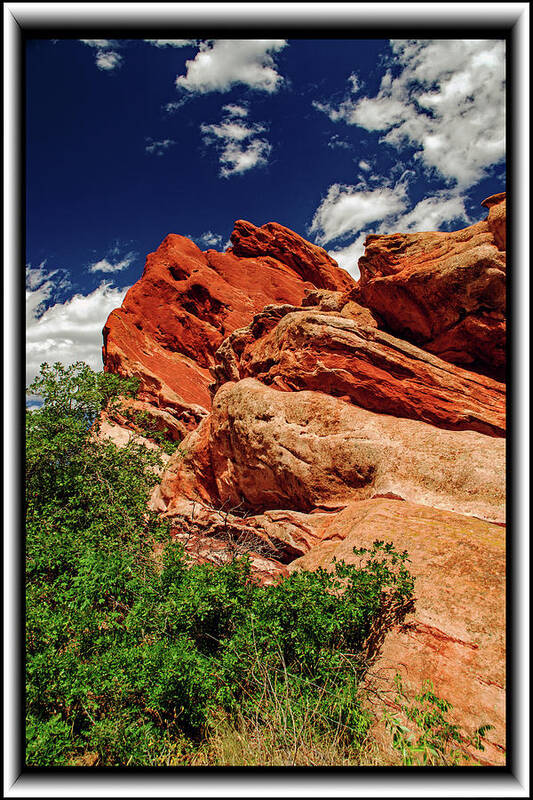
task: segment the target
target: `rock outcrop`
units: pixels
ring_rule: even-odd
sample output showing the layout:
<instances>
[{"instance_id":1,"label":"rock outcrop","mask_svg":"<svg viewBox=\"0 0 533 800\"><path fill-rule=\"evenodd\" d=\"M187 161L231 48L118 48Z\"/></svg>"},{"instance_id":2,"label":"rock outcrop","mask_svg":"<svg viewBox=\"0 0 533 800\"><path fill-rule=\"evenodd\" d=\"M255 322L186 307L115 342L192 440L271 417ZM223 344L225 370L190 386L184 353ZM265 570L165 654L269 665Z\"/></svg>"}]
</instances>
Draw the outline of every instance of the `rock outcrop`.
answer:
<instances>
[{"instance_id":1,"label":"rock outcrop","mask_svg":"<svg viewBox=\"0 0 533 800\"><path fill-rule=\"evenodd\" d=\"M227 252L202 251L182 236L170 235L147 260L142 278L128 293L121 309L112 312L104 330L104 368L140 378L140 397L106 420L106 434L119 442L136 430L136 414L145 415L153 429L182 444L169 460L149 504L171 522L172 533L196 560L221 562L247 552L258 580L268 584L297 569L330 568L333 558L353 561L353 547L370 547L375 539L391 541L397 550L408 550L415 579L415 611L376 641L369 677L389 697L395 672L403 673L405 686L414 694L429 677L438 693L453 704L456 721L470 731L486 722L496 726L487 734L484 764L505 763L505 294L505 193L487 198L488 219L457 232L368 236L357 285L325 252L276 222L257 227L237 220Z\"/></svg>"},{"instance_id":2,"label":"rock outcrop","mask_svg":"<svg viewBox=\"0 0 533 800\"><path fill-rule=\"evenodd\" d=\"M268 308L256 316L249 327L236 331L226 338L216 354L219 364L214 369L218 387L229 381L253 376L263 383L284 391L315 390L343 399L367 409L400 417L424 421L440 427L456 430L474 430L494 436L505 436L505 386L485 376L472 373L443 361L412 345L354 319L336 313L282 306Z\"/></svg>"},{"instance_id":3,"label":"rock outcrop","mask_svg":"<svg viewBox=\"0 0 533 800\"><path fill-rule=\"evenodd\" d=\"M446 431L422 422L373 413L323 393L307 391L288 393L266 387L257 380L248 378L235 383L227 382L216 394L210 419L184 441L183 448L190 453L184 464L179 454L172 460L161 490L170 510L175 499L183 495L232 508L242 504L249 510L286 509L308 512L313 509L340 508L355 499L363 500L378 495L390 495L432 507L468 514L493 522L504 522L505 489L502 482L505 460L505 441L471 431Z\"/></svg>"},{"instance_id":4,"label":"rock outcrop","mask_svg":"<svg viewBox=\"0 0 533 800\"><path fill-rule=\"evenodd\" d=\"M214 353L227 335L237 328L247 325L256 313L268 304L300 304L307 290L315 288L345 290L353 286L353 281L322 249L308 243L287 229L272 222L260 228L240 220L232 234L233 249L223 254L210 249L205 253L186 237L170 234L158 249L147 257L143 276L128 292L121 308L112 312L104 328L103 361L106 370L139 378L141 383L140 399L149 405L171 412L189 429L194 428L210 409L211 397L208 388L212 378L209 369L214 363Z\"/></svg>"},{"instance_id":5,"label":"rock outcrop","mask_svg":"<svg viewBox=\"0 0 533 800\"><path fill-rule=\"evenodd\" d=\"M365 254L359 261L361 277L353 298L377 313L384 321L389 331L408 340L448 361L469 366L501 378L504 374L505 354L506 255L505 250L505 194L501 193L483 201L490 209L488 219L459 231L448 233L432 232L368 236L365 243Z\"/></svg>"}]
</instances>

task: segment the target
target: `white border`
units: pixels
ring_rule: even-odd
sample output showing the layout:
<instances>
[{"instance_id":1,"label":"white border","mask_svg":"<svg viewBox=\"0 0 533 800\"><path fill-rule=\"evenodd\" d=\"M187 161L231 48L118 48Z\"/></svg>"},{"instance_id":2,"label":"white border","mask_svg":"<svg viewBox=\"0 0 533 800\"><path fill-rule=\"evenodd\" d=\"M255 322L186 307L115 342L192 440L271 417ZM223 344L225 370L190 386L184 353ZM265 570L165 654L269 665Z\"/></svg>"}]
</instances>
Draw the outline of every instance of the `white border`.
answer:
<instances>
[{"instance_id":1,"label":"white border","mask_svg":"<svg viewBox=\"0 0 533 800\"><path fill-rule=\"evenodd\" d=\"M6 502L4 508L4 757L4 797L260 797L286 796L297 797L529 797L528 642L529 602L528 464L529 271L529 169L529 4L523 3L253 3L8 3L4 5L4 234L4 392L4 487ZM347 15L362 24L387 19L390 23L425 20L430 25L444 21L456 27L473 21L481 15L495 24L516 20L520 88L515 111L520 120L515 153L515 223L518 236L515 264L520 265L520 288L516 310L521 347L515 355L518 397L514 425L518 433L514 472L520 528L514 535L515 580L520 590L521 619L516 638L520 700L516 711L522 712L515 733L516 777L480 772L477 783L448 781L448 774L359 772L349 773L292 772L251 774L214 772L212 776L187 772L116 775L101 773L76 775L62 774L17 777L12 732L18 729L16 698L12 690L15 678L11 644L21 623L11 612L16 594L16 559L20 521L15 518L12 500L16 487L12 467L18 443L14 427L17 341L14 315L17 278L15 245L18 229L18 209L12 200L16 195L16 175L21 174L15 162L18 136L12 111L18 106L14 57L18 23L22 26L70 22L80 26L91 24L192 24L211 19L256 24L264 18L274 24L299 20L303 26L323 20L345 22Z\"/></svg>"}]
</instances>

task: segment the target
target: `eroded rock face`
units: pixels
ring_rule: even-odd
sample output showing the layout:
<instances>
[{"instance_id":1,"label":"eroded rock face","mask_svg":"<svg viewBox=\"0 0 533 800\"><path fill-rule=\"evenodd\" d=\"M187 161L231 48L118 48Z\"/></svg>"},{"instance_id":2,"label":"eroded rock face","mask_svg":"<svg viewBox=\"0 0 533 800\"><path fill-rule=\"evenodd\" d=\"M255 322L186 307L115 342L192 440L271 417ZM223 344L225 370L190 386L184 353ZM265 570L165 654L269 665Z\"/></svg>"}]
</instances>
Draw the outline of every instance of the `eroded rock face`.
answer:
<instances>
[{"instance_id":1,"label":"eroded rock face","mask_svg":"<svg viewBox=\"0 0 533 800\"><path fill-rule=\"evenodd\" d=\"M388 494L425 505L468 514L492 521L503 522L505 490L503 481L505 442L473 431L446 431L421 422L374 413L318 392L305 391L290 393L276 391L251 378L224 385L215 395L210 422L184 441L183 447L190 452L185 463L173 461L161 488L167 508L171 509L176 498L183 494L230 507L243 503L248 510L289 509L306 512L316 508L341 508L353 500Z\"/></svg>"},{"instance_id":2,"label":"eroded rock face","mask_svg":"<svg viewBox=\"0 0 533 800\"><path fill-rule=\"evenodd\" d=\"M506 251L506 193L502 192L491 196L485 199L481 204L489 209L489 215L487 221L497 246L502 251Z\"/></svg>"},{"instance_id":3,"label":"eroded rock face","mask_svg":"<svg viewBox=\"0 0 533 800\"><path fill-rule=\"evenodd\" d=\"M272 222L266 224L259 228L243 220L238 220L231 235L232 251L235 255L243 257L271 257L286 265L308 282L318 289L335 290L350 290L353 286L353 281L349 275L338 267L337 263L329 256L323 248L315 246L282 225Z\"/></svg>"},{"instance_id":4,"label":"eroded rock face","mask_svg":"<svg viewBox=\"0 0 533 800\"><path fill-rule=\"evenodd\" d=\"M489 378L466 371L439 359L412 345L352 318L316 310L301 310L286 306L267 309L255 317L251 325L230 335L216 353L220 365L215 368L217 385L247 377L254 377L267 385L286 391L314 390L347 400L369 410L427 422L439 427L457 430L475 430L492 436L503 436L505 432L505 386Z\"/></svg>"},{"instance_id":5,"label":"eroded rock face","mask_svg":"<svg viewBox=\"0 0 533 800\"><path fill-rule=\"evenodd\" d=\"M482 369L491 374L502 377L505 364L505 282L506 266L505 243L505 193L485 200L490 209L488 219L459 231L448 233L429 232L366 237L364 257L359 260L361 276L354 298L374 311L383 319L389 331L415 343L445 360Z\"/></svg>"},{"instance_id":6,"label":"eroded rock face","mask_svg":"<svg viewBox=\"0 0 533 800\"><path fill-rule=\"evenodd\" d=\"M471 733L482 724L490 723L495 727L485 735L485 753L476 752L475 757L486 763L505 764L505 529L474 518L407 502L387 499L374 499L350 504L324 528L321 541L306 554L289 565L288 570L330 568L333 558L356 564L353 548L371 548L375 539L393 543L397 551L407 550L410 558L409 570L415 577L415 610L387 633L367 678L368 683L383 697L393 697L393 677L399 671L408 692L417 693L428 678L433 681L436 694L453 704L453 717Z\"/></svg>"},{"instance_id":7,"label":"eroded rock face","mask_svg":"<svg viewBox=\"0 0 533 800\"><path fill-rule=\"evenodd\" d=\"M268 304L300 304L307 290L318 288L345 290L354 284L352 279L321 249L306 242L290 230L272 223L262 228L240 221L232 235L234 250L223 254L212 250L203 253L191 240L174 234L168 235L156 252L148 255L142 278L129 290L121 308L112 312L105 325L103 356L105 369L124 375L139 377L141 382L140 400L172 413L190 430L206 415L211 403L209 388L212 378L209 370L214 364L214 352L231 331L248 324L256 313Z\"/></svg>"}]
</instances>

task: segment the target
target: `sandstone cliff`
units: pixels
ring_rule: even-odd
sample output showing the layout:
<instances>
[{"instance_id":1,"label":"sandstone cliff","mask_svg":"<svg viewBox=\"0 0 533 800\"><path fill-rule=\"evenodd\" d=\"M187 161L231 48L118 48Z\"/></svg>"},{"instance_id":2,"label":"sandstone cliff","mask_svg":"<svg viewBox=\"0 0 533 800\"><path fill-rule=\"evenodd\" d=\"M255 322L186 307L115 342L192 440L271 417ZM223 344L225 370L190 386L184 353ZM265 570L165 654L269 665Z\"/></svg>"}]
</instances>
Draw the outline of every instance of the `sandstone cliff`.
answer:
<instances>
[{"instance_id":1,"label":"sandstone cliff","mask_svg":"<svg viewBox=\"0 0 533 800\"><path fill-rule=\"evenodd\" d=\"M369 678L386 682L399 670L413 692L428 676L454 707L458 722L470 729L489 721L496 727L487 734L485 763L502 764L505 758L505 384L505 193L486 199L488 219L454 233L418 233L368 237L357 284L322 250L275 222L258 227L238 220L227 252L201 251L186 238L172 234L147 258L144 274L105 323L103 356L105 369L139 377L142 389L132 408L149 415L155 427L183 445L169 461L150 505L171 520L173 533L196 559L220 561L246 551L260 580L270 582L295 569L327 568L334 558L351 561L353 549L383 539L410 553L417 586L414 614L391 629L377 650ZM118 440L132 425L125 415L108 421Z\"/></svg>"}]
</instances>

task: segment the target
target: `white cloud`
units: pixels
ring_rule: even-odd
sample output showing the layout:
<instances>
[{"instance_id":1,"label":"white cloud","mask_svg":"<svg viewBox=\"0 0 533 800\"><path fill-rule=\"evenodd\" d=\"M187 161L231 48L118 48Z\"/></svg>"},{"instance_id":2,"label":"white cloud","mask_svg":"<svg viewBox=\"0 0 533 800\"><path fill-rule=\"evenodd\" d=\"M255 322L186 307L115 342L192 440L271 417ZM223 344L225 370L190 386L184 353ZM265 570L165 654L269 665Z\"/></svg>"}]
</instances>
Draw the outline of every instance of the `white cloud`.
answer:
<instances>
[{"instance_id":1,"label":"white cloud","mask_svg":"<svg viewBox=\"0 0 533 800\"><path fill-rule=\"evenodd\" d=\"M137 255L135 252L130 252L126 254L118 260L117 259L120 249L119 247L114 247L109 255L89 265L88 270L91 273L99 272L112 273L118 272L123 270L130 266L134 261Z\"/></svg>"},{"instance_id":2,"label":"white cloud","mask_svg":"<svg viewBox=\"0 0 533 800\"><path fill-rule=\"evenodd\" d=\"M243 122L237 122L231 119L227 119L218 124L202 124L201 129L204 134L211 134L217 138L223 140L228 140L241 142L253 135L265 131L264 126L258 124L250 126Z\"/></svg>"},{"instance_id":3,"label":"white cloud","mask_svg":"<svg viewBox=\"0 0 533 800\"><path fill-rule=\"evenodd\" d=\"M360 272L357 265L360 257L364 254L364 243L367 233L362 233L356 240L346 247L336 250L331 250L327 252L339 265L342 268L349 272L355 280L359 280Z\"/></svg>"},{"instance_id":4,"label":"white cloud","mask_svg":"<svg viewBox=\"0 0 533 800\"><path fill-rule=\"evenodd\" d=\"M183 97L178 100L166 103L163 107L163 110L170 114L174 113L186 103L188 99L187 97Z\"/></svg>"},{"instance_id":5,"label":"white cloud","mask_svg":"<svg viewBox=\"0 0 533 800\"><path fill-rule=\"evenodd\" d=\"M101 49L111 49L115 43L113 41L105 39L81 39L80 41L85 44L91 47Z\"/></svg>"},{"instance_id":6,"label":"white cloud","mask_svg":"<svg viewBox=\"0 0 533 800\"><path fill-rule=\"evenodd\" d=\"M220 175L223 177L228 177L234 174L241 174L256 167L266 165L271 151L271 145L265 140L257 139L251 141L244 147L234 142L230 142L225 145L220 157L221 166Z\"/></svg>"},{"instance_id":7,"label":"white cloud","mask_svg":"<svg viewBox=\"0 0 533 800\"><path fill-rule=\"evenodd\" d=\"M360 90L361 86L361 84L359 79L356 73L352 73L349 77L348 80L350 84L351 82L351 89L352 93L356 93Z\"/></svg>"},{"instance_id":8,"label":"white cloud","mask_svg":"<svg viewBox=\"0 0 533 800\"><path fill-rule=\"evenodd\" d=\"M466 225L471 223L465 208L464 200L461 196L451 193L441 192L434 196L426 197L415 206L411 211L398 217L394 222L396 231L403 232L438 231L446 224L454 221L462 222ZM390 230L385 232L394 232Z\"/></svg>"},{"instance_id":9,"label":"white cloud","mask_svg":"<svg viewBox=\"0 0 533 800\"><path fill-rule=\"evenodd\" d=\"M336 148L347 149L351 149L352 145L348 142L344 140L337 134L333 134L330 138L328 142L328 147L333 149Z\"/></svg>"},{"instance_id":10,"label":"white cloud","mask_svg":"<svg viewBox=\"0 0 533 800\"><path fill-rule=\"evenodd\" d=\"M199 236L194 239L200 247L209 248L214 248L220 246L223 238L220 234L216 234L211 231L206 231Z\"/></svg>"},{"instance_id":11,"label":"white cloud","mask_svg":"<svg viewBox=\"0 0 533 800\"><path fill-rule=\"evenodd\" d=\"M154 140L149 137L145 141L149 143L145 147L145 151L153 155L162 156L172 145L176 143L173 139Z\"/></svg>"},{"instance_id":12,"label":"white cloud","mask_svg":"<svg viewBox=\"0 0 533 800\"><path fill-rule=\"evenodd\" d=\"M426 197L418 203L409 211L389 215L383 220L375 219L378 224L365 226L354 241L344 247L328 251L331 257L357 281L360 274L357 264L365 250L364 243L367 236L372 233L380 234L403 233L416 233L422 231L438 231L443 229L447 230L450 223L455 223L454 230L461 224L470 225L472 221L467 214L463 198L453 190L443 190L430 197ZM338 221L335 216L326 221L331 225ZM325 213L332 213L338 209L324 208ZM354 236L358 231L355 226L351 232ZM400 184L400 194L402 190L402 184Z\"/></svg>"},{"instance_id":13,"label":"white cloud","mask_svg":"<svg viewBox=\"0 0 533 800\"><path fill-rule=\"evenodd\" d=\"M81 42L95 49L96 53L95 58L97 67L101 70L106 71L111 71L120 66L122 62L122 57L117 51L118 45L116 41L103 39L82 39Z\"/></svg>"},{"instance_id":14,"label":"white cloud","mask_svg":"<svg viewBox=\"0 0 533 800\"><path fill-rule=\"evenodd\" d=\"M465 199L459 188L435 190L411 208L408 193L409 182L417 176L412 170L406 169L400 161L387 177L361 174L359 183L354 186L335 184L330 187L315 213L309 231L315 234L315 241L322 246L330 242L342 241L328 253L357 280L359 276L357 262L364 253L364 242L368 234L388 235L397 232L404 233L426 231L448 230L450 226L455 229L471 223L465 207ZM372 169L368 162L361 161L359 166L367 170Z\"/></svg>"},{"instance_id":15,"label":"white cloud","mask_svg":"<svg viewBox=\"0 0 533 800\"><path fill-rule=\"evenodd\" d=\"M358 165L360 169L364 170L365 171L369 171L373 168L371 166L368 162L364 160L360 160Z\"/></svg>"},{"instance_id":16,"label":"white cloud","mask_svg":"<svg viewBox=\"0 0 533 800\"><path fill-rule=\"evenodd\" d=\"M128 287L121 289L112 287L109 283L103 282L94 291L87 295L77 294L62 303L55 303L42 312L43 305L50 297L54 284L52 278L56 272L46 273L42 270L38 275L30 267L28 284L29 288L26 292L26 385L32 382L39 371L40 364L45 361L52 363L59 361L67 365L79 360L85 361L95 370L101 370L102 329L110 312L121 305Z\"/></svg>"},{"instance_id":17,"label":"white cloud","mask_svg":"<svg viewBox=\"0 0 533 800\"><path fill-rule=\"evenodd\" d=\"M336 109L331 104L315 102L313 106L327 113L333 121L343 120L371 131L384 131L381 141L399 149L406 145L417 148L417 157L426 169L436 170L447 180L463 189L479 181L490 167L505 157L505 41L495 40L392 40L391 47L400 72L395 78L389 70L383 77L379 91L375 96L356 99L349 95ZM353 74L350 80L354 87Z\"/></svg>"},{"instance_id":18,"label":"white cloud","mask_svg":"<svg viewBox=\"0 0 533 800\"><path fill-rule=\"evenodd\" d=\"M176 87L187 91L201 94L213 91L227 92L236 84L244 84L250 88L271 93L276 92L283 83L283 78L276 70L276 65L272 53L276 53L286 46L286 40L258 40L217 40L199 43L199 50L194 59L186 61L187 74L176 76Z\"/></svg>"},{"instance_id":19,"label":"white cloud","mask_svg":"<svg viewBox=\"0 0 533 800\"><path fill-rule=\"evenodd\" d=\"M219 151L220 173L221 177L228 177L235 174L241 174L253 168L267 164L271 150L271 146L267 140L258 136L266 130L264 125L257 123L249 123L240 118L235 118L234 113L231 109L219 124L201 124L201 130L206 144L214 144Z\"/></svg>"},{"instance_id":20,"label":"white cloud","mask_svg":"<svg viewBox=\"0 0 533 800\"><path fill-rule=\"evenodd\" d=\"M171 47L178 48L183 48L183 47L196 44L196 40L192 39L144 39L144 41L150 44L159 48Z\"/></svg>"},{"instance_id":21,"label":"white cloud","mask_svg":"<svg viewBox=\"0 0 533 800\"><path fill-rule=\"evenodd\" d=\"M222 110L227 112L230 116L244 117L248 117L248 109L242 105L232 104L224 105Z\"/></svg>"},{"instance_id":22,"label":"white cloud","mask_svg":"<svg viewBox=\"0 0 533 800\"><path fill-rule=\"evenodd\" d=\"M317 242L322 245L348 234L354 235L367 228L369 224L395 216L406 208L406 197L405 186L400 180L393 188L386 186L372 190L361 187L336 184L330 186L327 195L321 203L314 216L310 229L310 233L315 233Z\"/></svg>"}]
</instances>

